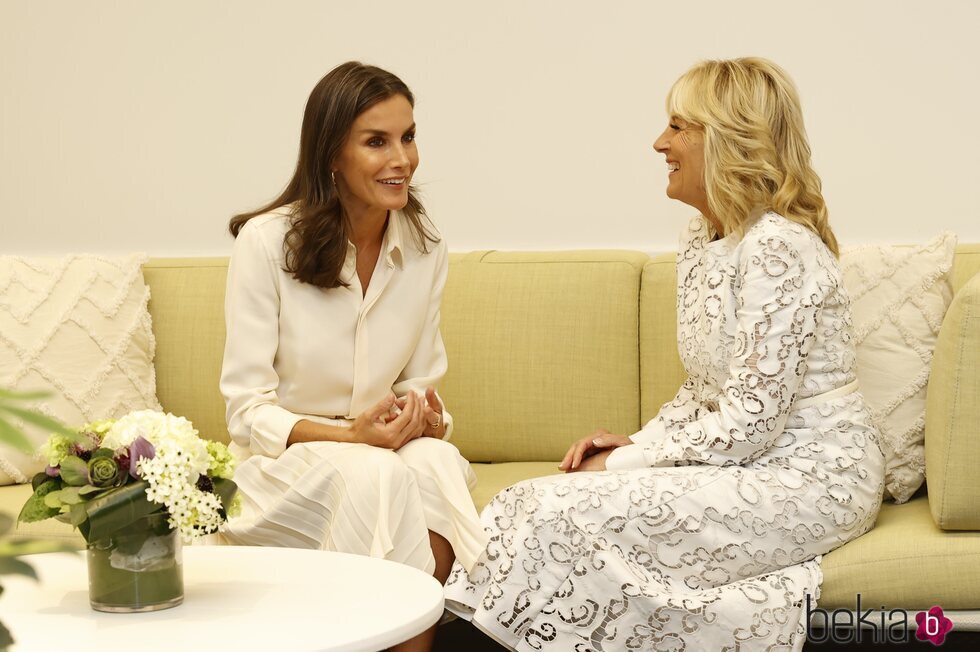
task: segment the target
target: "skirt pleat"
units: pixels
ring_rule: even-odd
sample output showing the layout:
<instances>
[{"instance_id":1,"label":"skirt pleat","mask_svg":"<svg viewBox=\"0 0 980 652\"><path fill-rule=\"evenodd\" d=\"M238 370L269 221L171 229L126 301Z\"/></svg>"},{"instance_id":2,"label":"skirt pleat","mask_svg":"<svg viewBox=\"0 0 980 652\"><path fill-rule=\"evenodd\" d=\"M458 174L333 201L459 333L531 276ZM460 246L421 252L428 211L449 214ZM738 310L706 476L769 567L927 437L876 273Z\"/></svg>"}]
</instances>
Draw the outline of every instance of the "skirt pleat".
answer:
<instances>
[{"instance_id":1,"label":"skirt pleat","mask_svg":"<svg viewBox=\"0 0 980 652\"><path fill-rule=\"evenodd\" d=\"M468 491L476 479L468 463L450 443L422 437L395 451L359 444L335 442L314 442L291 446L277 459L254 455L240 464L235 476L243 502L242 513L228 522L222 535L231 544L310 548L366 555L403 563L431 573L435 566L427 534L430 529L447 539L464 567L471 567L486 544L486 537Z\"/></svg>"}]
</instances>

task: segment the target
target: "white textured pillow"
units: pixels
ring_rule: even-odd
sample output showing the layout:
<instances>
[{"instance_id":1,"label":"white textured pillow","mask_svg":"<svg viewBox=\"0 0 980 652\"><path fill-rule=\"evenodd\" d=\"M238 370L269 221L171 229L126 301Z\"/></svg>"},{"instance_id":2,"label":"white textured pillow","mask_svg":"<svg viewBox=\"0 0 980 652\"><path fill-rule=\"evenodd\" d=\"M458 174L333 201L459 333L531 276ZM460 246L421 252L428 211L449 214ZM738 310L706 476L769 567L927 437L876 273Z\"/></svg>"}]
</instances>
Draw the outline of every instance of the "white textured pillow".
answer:
<instances>
[{"instance_id":1,"label":"white textured pillow","mask_svg":"<svg viewBox=\"0 0 980 652\"><path fill-rule=\"evenodd\" d=\"M926 390L934 347L941 324L952 297L949 275L955 253L956 235L947 232L925 245L916 247L870 246L847 249L841 257L845 285L851 298L857 357L857 370L860 386L883 437L886 460L885 491L899 503L906 502L922 484L925 478L924 437Z\"/></svg>"},{"instance_id":2,"label":"white textured pillow","mask_svg":"<svg viewBox=\"0 0 980 652\"><path fill-rule=\"evenodd\" d=\"M0 387L18 390L47 390L51 395L32 406L72 427L102 418L116 418L136 409L160 409L156 396L153 361L154 341L147 305L150 293L143 280L141 265L146 257L134 255L120 258L72 256L61 259L36 259L0 256ZM32 475L44 468L45 462L37 456L24 455L0 443L0 485L28 482ZM37 447L49 434L15 421L14 426L21 426Z\"/></svg>"}]
</instances>

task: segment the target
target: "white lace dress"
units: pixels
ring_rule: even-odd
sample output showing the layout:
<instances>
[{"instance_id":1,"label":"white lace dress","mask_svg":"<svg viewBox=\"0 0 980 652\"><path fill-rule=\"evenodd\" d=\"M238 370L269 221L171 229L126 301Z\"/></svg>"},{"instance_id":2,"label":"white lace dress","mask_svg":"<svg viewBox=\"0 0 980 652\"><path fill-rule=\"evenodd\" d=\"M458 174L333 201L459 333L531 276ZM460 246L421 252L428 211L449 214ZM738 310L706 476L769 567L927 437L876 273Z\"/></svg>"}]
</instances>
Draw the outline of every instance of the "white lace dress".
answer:
<instances>
[{"instance_id":1,"label":"white lace dress","mask_svg":"<svg viewBox=\"0 0 980 652\"><path fill-rule=\"evenodd\" d=\"M883 494L883 455L861 393L853 391L855 356L850 337L850 313L837 261L813 232L769 212L756 221L741 240L733 236L709 243L707 223L699 216L689 226L677 260L679 350L689 377L674 398L625 446L608 457L610 471L551 476L523 482L501 491L481 515L491 541L470 573L457 564L446 587L447 606L513 650L724 650L801 649L805 639L806 595L814 607L822 577L818 557L872 528Z\"/></svg>"}]
</instances>

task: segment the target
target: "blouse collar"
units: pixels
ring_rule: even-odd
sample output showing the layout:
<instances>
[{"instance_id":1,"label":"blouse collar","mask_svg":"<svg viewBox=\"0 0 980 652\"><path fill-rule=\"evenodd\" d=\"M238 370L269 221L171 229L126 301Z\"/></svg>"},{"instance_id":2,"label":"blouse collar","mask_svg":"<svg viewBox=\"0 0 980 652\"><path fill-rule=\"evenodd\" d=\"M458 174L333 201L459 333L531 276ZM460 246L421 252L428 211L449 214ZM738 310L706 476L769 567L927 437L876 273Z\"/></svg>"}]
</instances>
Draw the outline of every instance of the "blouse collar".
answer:
<instances>
[{"instance_id":1,"label":"blouse collar","mask_svg":"<svg viewBox=\"0 0 980 652\"><path fill-rule=\"evenodd\" d=\"M380 255L384 258L386 265L390 268L397 266L402 269L404 262L404 217L401 211L390 211L382 242ZM345 283L350 284L356 271L356 246L348 240L347 247L347 253L341 273L341 280Z\"/></svg>"}]
</instances>

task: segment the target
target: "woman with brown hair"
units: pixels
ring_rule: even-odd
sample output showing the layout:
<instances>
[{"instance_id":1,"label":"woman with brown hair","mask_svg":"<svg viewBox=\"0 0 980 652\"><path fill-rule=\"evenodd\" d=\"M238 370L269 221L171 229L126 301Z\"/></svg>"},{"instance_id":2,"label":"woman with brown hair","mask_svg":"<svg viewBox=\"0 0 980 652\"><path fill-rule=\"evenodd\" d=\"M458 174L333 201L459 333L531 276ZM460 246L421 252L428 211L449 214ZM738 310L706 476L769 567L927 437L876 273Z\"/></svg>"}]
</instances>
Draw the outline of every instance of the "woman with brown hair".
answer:
<instances>
[{"instance_id":1,"label":"woman with brown hair","mask_svg":"<svg viewBox=\"0 0 980 652\"><path fill-rule=\"evenodd\" d=\"M240 464L235 476L243 499L243 513L229 522L224 536L232 543L324 549L381 557L417 567L444 581L454 560L470 568L486 541L468 490L476 479L468 463L448 441L453 422L434 388L448 368L439 328L440 304L448 269L447 250L410 185L418 163L412 93L396 75L351 61L332 70L314 88L306 105L297 168L283 194L261 209L233 217L229 227L236 240L228 272L226 306L227 338L220 385L226 401L228 426ZM431 642L432 629L404 649L425 649Z\"/></svg>"}]
</instances>

